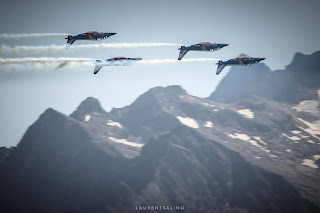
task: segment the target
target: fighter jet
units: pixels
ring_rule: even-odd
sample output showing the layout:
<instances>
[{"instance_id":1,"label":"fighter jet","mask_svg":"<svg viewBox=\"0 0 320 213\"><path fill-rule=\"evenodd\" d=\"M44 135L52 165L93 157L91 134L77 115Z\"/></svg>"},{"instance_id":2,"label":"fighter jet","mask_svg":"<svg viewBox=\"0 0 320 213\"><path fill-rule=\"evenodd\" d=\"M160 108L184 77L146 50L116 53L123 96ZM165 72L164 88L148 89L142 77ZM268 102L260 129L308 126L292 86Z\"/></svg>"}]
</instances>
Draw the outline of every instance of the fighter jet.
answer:
<instances>
[{"instance_id":1,"label":"fighter jet","mask_svg":"<svg viewBox=\"0 0 320 213\"><path fill-rule=\"evenodd\" d=\"M117 34L115 33L108 33L93 31L89 31L91 32L88 32L76 35L77 36L68 35L68 37L64 39L67 39L66 49L69 49L73 43L77 40L100 40L105 39L111 36Z\"/></svg>"},{"instance_id":2,"label":"fighter jet","mask_svg":"<svg viewBox=\"0 0 320 213\"><path fill-rule=\"evenodd\" d=\"M178 60L180 60L185 56L187 52L191 50L192 51L215 51L219 50L224 47L229 45L227 44L214 43L206 42L201 42L203 43L194 44L190 46L182 46L177 50L181 50L180 51L179 55Z\"/></svg>"},{"instance_id":3,"label":"fighter jet","mask_svg":"<svg viewBox=\"0 0 320 213\"><path fill-rule=\"evenodd\" d=\"M243 66L252 65L257 63L265 59L266 58L262 58L246 57L239 57L237 58L231 59L227 61L220 61L216 64L218 65L216 74L218 75L226 66Z\"/></svg>"},{"instance_id":4,"label":"fighter jet","mask_svg":"<svg viewBox=\"0 0 320 213\"><path fill-rule=\"evenodd\" d=\"M100 69L104 66L126 66L131 65L143 59L141 58L128 58L121 56L122 57L117 57L104 60L106 61L96 60L94 72L94 74L97 74Z\"/></svg>"}]
</instances>

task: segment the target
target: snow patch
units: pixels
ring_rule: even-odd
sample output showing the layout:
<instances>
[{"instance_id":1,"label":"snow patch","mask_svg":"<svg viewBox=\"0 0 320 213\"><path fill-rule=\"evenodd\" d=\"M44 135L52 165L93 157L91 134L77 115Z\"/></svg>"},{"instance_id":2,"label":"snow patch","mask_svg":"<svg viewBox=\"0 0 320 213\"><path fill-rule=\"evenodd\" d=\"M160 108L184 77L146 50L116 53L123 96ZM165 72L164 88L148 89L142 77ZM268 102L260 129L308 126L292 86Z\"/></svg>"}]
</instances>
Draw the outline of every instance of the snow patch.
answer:
<instances>
[{"instance_id":1,"label":"snow patch","mask_svg":"<svg viewBox=\"0 0 320 213\"><path fill-rule=\"evenodd\" d=\"M117 127L121 129L124 127L120 124L122 123L111 121L113 120L108 120L107 125L112 126L113 126Z\"/></svg>"},{"instance_id":2,"label":"snow patch","mask_svg":"<svg viewBox=\"0 0 320 213\"><path fill-rule=\"evenodd\" d=\"M262 157L256 156L254 156L255 158L260 159Z\"/></svg>"},{"instance_id":3,"label":"snow patch","mask_svg":"<svg viewBox=\"0 0 320 213\"><path fill-rule=\"evenodd\" d=\"M114 142L123 144L135 147L141 148L141 147L145 145L143 144L136 143L134 142L130 142L125 139L119 139L112 137L108 137L110 140Z\"/></svg>"},{"instance_id":4,"label":"snow patch","mask_svg":"<svg viewBox=\"0 0 320 213\"><path fill-rule=\"evenodd\" d=\"M199 128L199 125L196 120L192 119L193 118L186 117L176 116L177 119L183 124L189 127L194 128Z\"/></svg>"},{"instance_id":5,"label":"snow patch","mask_svg":"<svg viewBox=\"0 0 320 213\"><path fill-rule=\"evenodd\" d=\"M295 136L289 136L284 133L282 133L282 135L289 139L294 141L298 141L301 140L299 137Z\"/></svg>"},{"instance_id":6,"label":"snow patch","mask_svg":"<svg viewBox=\"0 0 320 213\"><path fill-rule=\"evenodd\" d=\"M253 138L262 144L266 146L269 145L260 138L262 137L257 136L253 136Z\"/></svg>"},{"instance_id":7,"label":"snow patch","mask_svg":"<svg viewBox=\"0 0 320 213\"><path fill-rule=\"evenodd\" d=\"M287 149L286 152L291 152L292 150L291 149Z\"/></svg>"},{"instance_id":8,"label":"snow patch","mask_svg":"<svg viewBox=\"0 0 320 213\"><path fill-rule=\"evenodd\" d=\"M213 107L215 107L215 105L212 105L207 103L203 103L203 105Z\"/></svg>"},{"instance_id":9,"label":"snow patch","mask_svg":"<svg viewBox=\"0 0 320 213\"><path fill-rule=\"evenodd\" d=\"M239 139L245 141L249 141L251 139L248 135L244 134L234 133L234 135L230 134L227 135L233 139Z\"/></svg>"},{"instance_id":10,"label":"snow patch","mask_svg":"<svg viewBox=\"0 0 320 213\"><path fill-rule=\"evenodd\" d=\"M268 150L259 144L258 145L257 141L251 139L250 136L249 136L245 134L233 133L235 134L228 134L229 137L233 139L239 139L250 143L250 144L259 148L263 151L267 152L268 153L271 151L269 150ZM266 143L262 141L261 138L256 136L257 137L253 137L253 138L261 140L260 143L261 142L266 145L267 145Z\"/></svg>"},{"instance_id":11,"label":"snow patch","mask_svg":"<svg viewBox=\"0 0 320 213\"><path fill-rule=\"evenodd\" d=\"M85 115L84 121L88 121L92 118L91 117L90 115Z\"/></svg>"},{"instance_id":12,"label":"snow patch","mask_svg":"<svg viewBox=\"0 0 320 213\"><path fill-rule=\"evenodd\" d=\"M308 159L304 159L303 161L304 162L300 164L307 166L308 166L312 168L319 168L318 165L315 164L313 160Z\"/></svg>"},{"instance_id":13,"label":"snow patch","mask_svg":"<svg viewBox=\"0 0 320 213\"><path fill-rule=\"evenodd\" d=\"M300 134L299 135L300 137L304 139L307 138L311 137L309 136L307 136Z\"/></svg>"},{"instance_id":14,"label":"snow patch","mask_svg":"<svg viewBox=\"0 0 320 213\"><path fill-rule=\"evenodd\" d=\"M320 140L320 138L317 136L315 135L320 135L320 120L317 121L312 123L306 121L301 118L298 118L298 120L305 124L305 125L309 127L307 128L299 127L299 128L308 133L319 140Z\"/></svg>"},{"instance_id":15,"label":"snow patch","mask_svg":"<svg viewBox=\"0 0 320 213\"><path fill-rule=\"evenodd\" d=\"M320 155L314 155L313 157L315 160L316 161L320 159Z\"/></svg>"},{"instance_id":16,"label":"snow patch","mask_svg":"<svg viewBox=\"0 0 320 213\"><path fill-rule=\"evenodd\" d=\"M210 121L206 121L206 124L204 126L209 128L213 127L213 123Z\"/></svg>"},{"instance_id":17,"label":"snow patch","mask_svg":"<svg viewBox=\"0 0 320 213\"><path fill-rule=\"evenodd\" d=\"M178 148L189 152L191 153L193 152L188 149L182 146L176 144L172 144L171 142L170 146L171 145Z\"/></svg>"},{"instance_id":18,"label":"snow patch","mask_svg":"<svg viewBox=\"0 0 320 213\"><path fill-rule=\"evenodd\" d=\"M270 153L270 150L268 150L264 148L260 149L268 153Z\"/></svg>"},{"instance_id":19,"label":"snow patch","mask_svg":"<svg viewBox=\"0 0 320 213\"><path fill-rule=\"evenodd\" d=\"M315 142L313 142L313 141L309 139L309 140L306 141L309 143L315 144Z\"/></svg>"},{"instance_id":20,"label":"snow patch","mask_svg":"<svg viewBox=\"0 0 320 213\"><path fill-rule=\"evenodd\" d=\"M273 155L268 155L271 157L277 158L279 156Z\"/></svg>"},{"instance_id":21,"label":"snow patch","mask_svg":"<svg viewBox=\"0 0 320 213\"><path fill-rule=\"evenodd\" d=\"M252 145L258 147L258 148L262 148L262 146L257 143L257 142L253 140L249 140L248 142Z\"/></svg>"},{"instance_id":22,"label":"snow patch","mask_svg":"<svg viewBox=\"0 0 320 213\"><path fill-rule=\"evenodd\" d=\"M301 132L302 131L294 130L290 132L294 133L292 134L300 134Z\"/></svg>"},{"instance_id":23,"label":"snow patch","mask_svg":"<svg viewBox=\"0 0 320 213\"><path fill-rule=\"evenodd\" d=\"M293 109L299 112L300 111L308 112L314 114L316 114L320 111L316 108L319 106L319 101L313 100L307 100L300 102L298 105L293 107Z\"/></svg>"},{"instance_id":24,"label":"snow patch","mask_svg":"<svg viewBox=\"0 0 320 213\"><path fill-rule=\"evenodd\" d=\"M240 109L242 110L238 110L237 112L245 117L250 118L250 119L254 118L254 113L249 109Z\"/></svg>"}]
</instances>

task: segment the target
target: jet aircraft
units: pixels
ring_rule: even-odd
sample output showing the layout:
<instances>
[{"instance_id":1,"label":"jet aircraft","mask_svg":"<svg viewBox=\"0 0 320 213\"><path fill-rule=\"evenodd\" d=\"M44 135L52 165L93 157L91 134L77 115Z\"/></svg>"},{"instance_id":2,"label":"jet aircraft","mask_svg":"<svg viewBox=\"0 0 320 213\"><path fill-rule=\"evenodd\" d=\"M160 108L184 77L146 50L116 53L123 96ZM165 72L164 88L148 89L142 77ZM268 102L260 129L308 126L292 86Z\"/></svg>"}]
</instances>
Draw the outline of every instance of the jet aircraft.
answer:
<instances>
[{"instance_id":1,"label":"jet aircraft","mask_svg":"<svg viewBox=\"0 0 320 213\"><path fill-rule=\"evenodd\" d=\"M108 59L104 61L98 60L96 60L94 72L94 74L97 74L100 69L104 66L126 66L131 65L143 59L141 58L128 58L121 56L122 57L117 57Z\"/></svg>"},{"instance_id":2,"label":"jet aircraft","mask_svg":"<svg viewBox=\"0 0 320 213\"><path fill-rule=\"evenodd\" d=\"M69 49L73 43L77 40L100 40L105 39L111 36L117 34L115 33L108 33L93 31L89 31L91 32L88 32L80 34L74 36L70 35L69 34L67 38L64 39L67 39L66 49Z\"/></svg>"},{"instance_id":3,"label":"jet aircraft","mask_svg":"<svg viewBox=\"0 0 320 213\"><path fill-rule=\"evenodd\" d=\"M227 44L214 43L206 42L201 42L203 43L194 44L190 46L182 46L177 50L181 50L180 51L179 55L178 60L180 60L185 56L188 51L215 51L219 50L224 47L229 45Z\"/></svg>"},{"instance_id":4,"label":"jet aircraft","mask_svg":"<svg viewBox=\"0 0 320 213\"><path fill-rule=\"evenodd\" d=\"M217 75L227 66L243 66L252 65L257 63L265 59L266 58L262 58L246 57L240 57L232 59L231 59L227 61L220 61L216 64L218 65L216 73Z\"/></svg>"}]
</instances>

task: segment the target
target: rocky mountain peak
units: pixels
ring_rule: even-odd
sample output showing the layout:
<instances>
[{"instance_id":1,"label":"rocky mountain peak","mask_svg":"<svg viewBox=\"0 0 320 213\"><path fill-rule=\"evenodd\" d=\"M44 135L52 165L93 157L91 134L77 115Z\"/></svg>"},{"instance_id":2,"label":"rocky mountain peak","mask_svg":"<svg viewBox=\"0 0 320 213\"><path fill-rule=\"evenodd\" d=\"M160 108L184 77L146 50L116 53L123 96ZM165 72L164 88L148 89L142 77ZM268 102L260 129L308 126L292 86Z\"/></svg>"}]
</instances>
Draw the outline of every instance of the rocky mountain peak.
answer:
<instances>
[{"instance_id":1,"label":"rocky mountain peak","mask_svg":"<svg viewBox=\"0 0 320 213\"><path fill-rule=\"evenodd\" d=\"M154 103L162 97L168 97L177 96L181 94L187 94L186 92L181 86L177 85L171 85L173 86L161 87L162 86L155 87L149 90L145 93L138 97L136 101L132 104L134 106L142 104L150 103ZM149 101L152 100L154 101Z\"/></svg>"},{"instance_id":2,"label":"rocky mountain peak","mask_svg":"<svg viewBox=\"0 0 320 213\"><path fill-rule=\"evenodd\" d=\"M51 119L59 117L65 117L65 115L59 112L52 108L49 108L47 109L41 114L38 122L42 120Z\"/></svg>"},{"instance_id":3,"label":"rocky mountain peak","mask_svg":"<svg viewBox=\"0 0 320 213\"><path fill-rule=\"evenodd\" d=\"M98 113L103 115L107 115L108 113L105 111L103 109L100 104L100 103L97 99L92 97L89 97L82 101L76 110L70 115L71 117L80 121L83 121L86 115L89 115L93 113Z\"/></svg>"},{"instance_id":4,"label":"rocky mountain peak","mask_svg":"<svg viewBox=\"0 0 320 213\"><path fill-rule=\"evenodd\" d=\"M99 102L96 98L90 97L87 98L82 102L81 103L77 109L77 110L89 112L99 112L103 111L103 110Z\"/></svg>"},{"instance_id":5,"label":"rocky mountain peak","mask_svg":"<svg viewBox=\"0 0 320 213\"><path fill-rule=\"evenodd\" d=\"M162 86L155 87L149 90L149 92L154 93L164 93L173 95L182 94L186 94L186 91L179 85L172 85L165 87L160 87Z\"/></svg>"},{"instance_id":6,"label":"rocky mountain peak","mask_svg":"<svg viewBox=\"0 0 320 213\"><path fill-rule=\"evenodd\" d=\"M319 73L320 65L320 51L317 51L310 55L306 55L299 52L295 54L293 60L290 65L286 66L286 69L289 70L295 71L302 72L305 74L305 72L313 72L315 71Z\"/></svg>"}]
</instances>

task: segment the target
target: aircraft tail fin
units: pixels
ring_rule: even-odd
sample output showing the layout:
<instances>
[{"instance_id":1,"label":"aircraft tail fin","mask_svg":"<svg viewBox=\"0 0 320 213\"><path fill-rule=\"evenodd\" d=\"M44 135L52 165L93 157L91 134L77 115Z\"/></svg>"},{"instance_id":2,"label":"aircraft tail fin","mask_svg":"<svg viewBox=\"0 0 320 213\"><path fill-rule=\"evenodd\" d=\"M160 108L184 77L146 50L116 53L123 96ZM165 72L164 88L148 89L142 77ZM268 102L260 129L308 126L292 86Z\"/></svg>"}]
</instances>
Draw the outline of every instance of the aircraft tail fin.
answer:
<instances>
[{"instance_id":1,"label":"aircraft tail fin","mask_svg":"<svg viewBox=\"0 0 320 213\"><path fill-rule=\"evenodd\" d=\"M94 74L97 74L99 71L103 66L102 64L101 66L101 60L96 60L96 66L95 64Z\"/></svg>"},{"instance_id":2,"label":"aircraft tail fin","mask_svg":"<svg viewBox=\"0 0 320 213\"><path fill-rule=\"evenodd\" d=\"M217 64L218 65L216 73L216 75L219 75L221 71L225 68L226 65L220 60Z\"/></svg>"},{"instance_id":3,"label":"aircraft tail fin","mask_svg":"<svg viewBox=\"0 0 320 213\"><path fill-rule=\"evenodd\" d=\"M189 50L187 50L185 46L181 46L179 49L180 51L179 55L178 60L181 60L186 54Z\"/></svg>"},{"instance_id":4,"label":"aircraft tail fin","mask_svg":"<svg viewBox=\"0 0 320 213\"><path fill-rule=\"evenodd\" d=\"M67 38L64 39L67 39L67 43L65 49L69 49L71 46L76 40L77 39L72 39L74 38L70 35L69 34Z\"/></svg>"}]
</instances>

